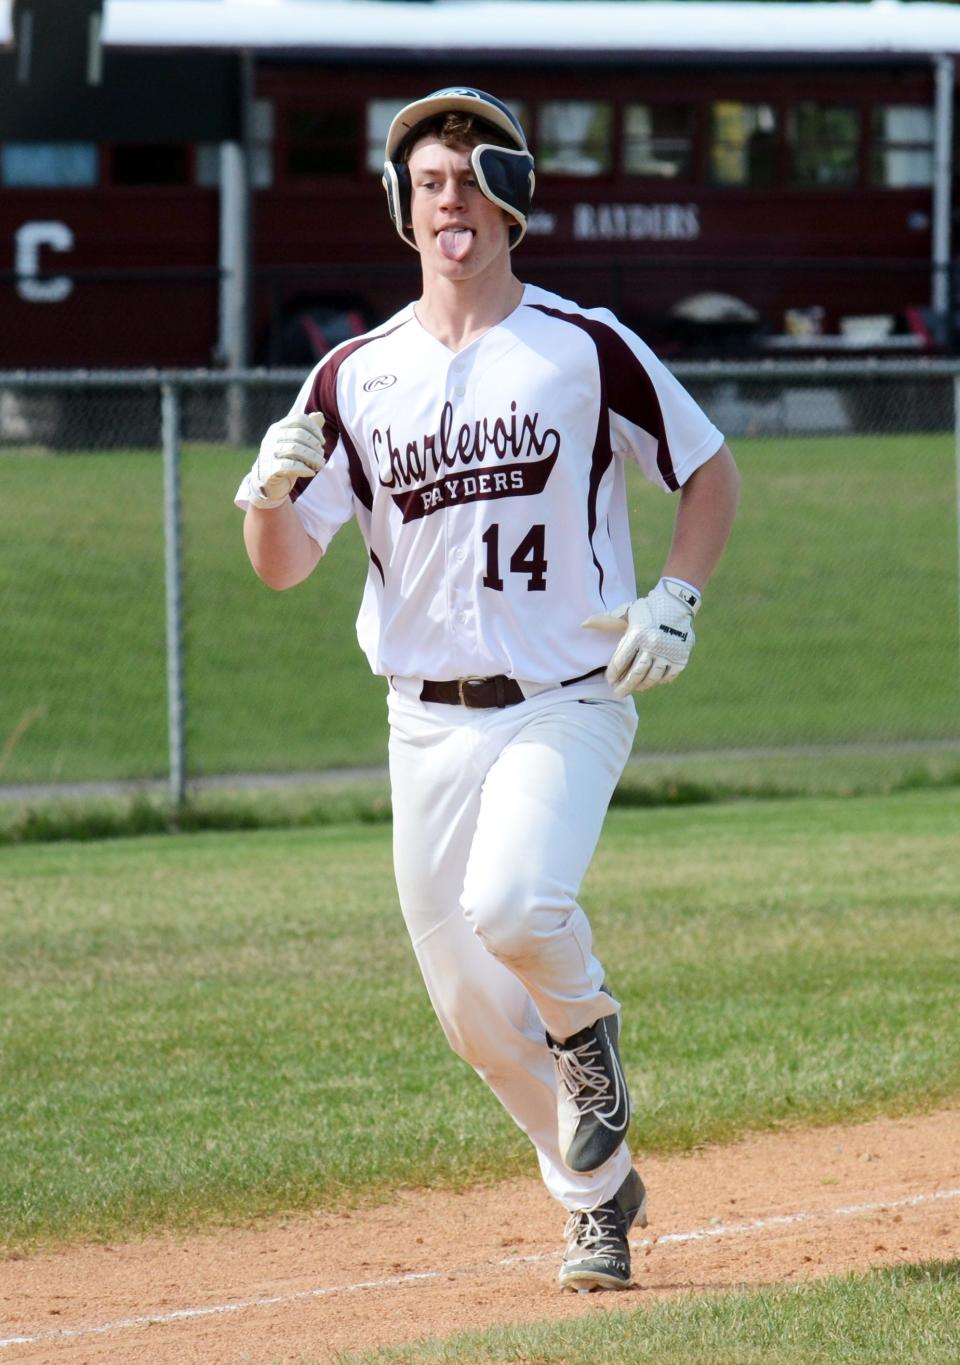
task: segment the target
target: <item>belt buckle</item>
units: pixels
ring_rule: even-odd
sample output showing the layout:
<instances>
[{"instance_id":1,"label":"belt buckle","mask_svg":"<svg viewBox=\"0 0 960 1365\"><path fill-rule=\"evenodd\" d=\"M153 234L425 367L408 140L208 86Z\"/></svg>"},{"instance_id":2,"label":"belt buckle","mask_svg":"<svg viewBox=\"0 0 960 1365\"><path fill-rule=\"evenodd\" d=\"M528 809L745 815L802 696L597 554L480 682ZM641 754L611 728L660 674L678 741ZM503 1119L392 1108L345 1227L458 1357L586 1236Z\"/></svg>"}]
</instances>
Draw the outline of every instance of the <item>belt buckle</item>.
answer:
<instances>
[{"instance_id":1,"label":"belt buckle","mask_svg":"<svg viewBox=\"0 0 960 1365\"><path fill-rule=\"evenodd\" d=\"M457 680L458 697L461 705L468 709L483 709L477 707L470 701L465 693L465 687L469 684L475 683L482 684L488 680L479 676L469 676L469 677Z\"/></svg>"}]
</instances>

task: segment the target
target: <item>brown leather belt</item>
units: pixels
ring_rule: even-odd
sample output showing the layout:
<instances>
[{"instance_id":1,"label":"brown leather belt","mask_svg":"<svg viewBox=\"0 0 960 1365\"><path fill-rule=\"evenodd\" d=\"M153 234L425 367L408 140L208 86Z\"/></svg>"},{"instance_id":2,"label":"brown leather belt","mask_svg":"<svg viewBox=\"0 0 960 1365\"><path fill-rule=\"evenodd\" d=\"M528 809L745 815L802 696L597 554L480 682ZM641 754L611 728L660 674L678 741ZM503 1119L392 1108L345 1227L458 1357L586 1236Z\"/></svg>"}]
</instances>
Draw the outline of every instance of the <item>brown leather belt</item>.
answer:
<instances>
[{"instance_id":1,"label":"brown leather belt","mask_svg":"<svg viewBox=\"0 0 960 1365\"><path fill-rule=\"evenodd\" d=\"M504 674L483 678L470 678L446 681L424 680L419 699L426 702L465 706L471 709L503 708L515 705L525 700L523 691L515 680ZM564 681L559 685L565 687L598 675L605 670L602 666L582 675Z\"/></svg>"}]
</instances>

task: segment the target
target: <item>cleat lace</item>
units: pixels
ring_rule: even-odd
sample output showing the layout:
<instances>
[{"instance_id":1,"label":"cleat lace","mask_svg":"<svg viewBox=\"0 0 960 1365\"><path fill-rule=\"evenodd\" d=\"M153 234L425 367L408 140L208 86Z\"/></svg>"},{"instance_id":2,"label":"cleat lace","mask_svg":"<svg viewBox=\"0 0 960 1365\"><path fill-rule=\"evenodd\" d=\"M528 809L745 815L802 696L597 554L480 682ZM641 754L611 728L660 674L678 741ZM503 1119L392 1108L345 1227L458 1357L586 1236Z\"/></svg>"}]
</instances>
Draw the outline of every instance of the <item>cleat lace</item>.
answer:
<instances>
[{"instance_id":1,"label":"cleat lace","mask_svg":"<svg viewBox=\"0 0 960 1365\"><path fill-rule=\"evenodd\" d=\"M602 1206L593 1210L576 1210L571 1213L565 1226L566 1258L571 1259L574 1252L592 1256L609 1255L622 1258L624 1254L624 1238L615 1210L609 1206Z\"/></svg>"},{"instance_id":2,"label":"cleat lace","mask_svg":"<svg viewBox=\"0 0 960 1365\"><path fill-rule=\"evenodd\" d=\"M613 1088L610 1076L603 1064L603 1055L599 1044L592 1039L571 1050L558 1048L556 1055L558 1074L564 1088L580 1114L593 1114L604 1122L604 1109L614 1113L619 1104L619 1076L614 1077L617 1083Z\"/></svg>"}]
</instances>

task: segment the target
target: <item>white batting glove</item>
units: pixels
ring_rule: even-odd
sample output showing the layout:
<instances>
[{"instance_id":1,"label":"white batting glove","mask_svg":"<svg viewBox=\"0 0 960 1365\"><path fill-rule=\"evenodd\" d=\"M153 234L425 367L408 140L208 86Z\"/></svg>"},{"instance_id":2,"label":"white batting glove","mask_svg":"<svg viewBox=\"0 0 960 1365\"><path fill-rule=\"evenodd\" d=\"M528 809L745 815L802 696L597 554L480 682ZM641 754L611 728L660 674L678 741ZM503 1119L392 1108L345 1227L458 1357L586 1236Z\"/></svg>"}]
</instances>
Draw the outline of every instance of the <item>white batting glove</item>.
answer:
<instances>
[{"instance_id":1,"label":"white batting glove","mask_svg":"<svg viewBox=\"0 0 960 1365\"><path fill-rule=\"evenodd\" d=\"M646 597L620 606L611 613L590 616L583 626L619 632L623 635L607 667L606 677L617 697L624 698L631 693L646 691L657 685L674 681L684 669L695 641L693 619L700 607L700 594L689 585L674 578L663 578Z\"/></svg>"},{"instance_id":2,"label":"white batting glove","mask_svg":"<svg viewBox=\"0 0 960 1365\"><path fill-rule=\"evenodd\" d=\"M318 412L310 414L293 414L271 425L263 438L257 458L247 478L247 498L251 505L261 508L274 508L286 501L295 483L300 479L313 478L326 462L325 445L323 435L324 414Z\"/></svg>"}]
</instances>

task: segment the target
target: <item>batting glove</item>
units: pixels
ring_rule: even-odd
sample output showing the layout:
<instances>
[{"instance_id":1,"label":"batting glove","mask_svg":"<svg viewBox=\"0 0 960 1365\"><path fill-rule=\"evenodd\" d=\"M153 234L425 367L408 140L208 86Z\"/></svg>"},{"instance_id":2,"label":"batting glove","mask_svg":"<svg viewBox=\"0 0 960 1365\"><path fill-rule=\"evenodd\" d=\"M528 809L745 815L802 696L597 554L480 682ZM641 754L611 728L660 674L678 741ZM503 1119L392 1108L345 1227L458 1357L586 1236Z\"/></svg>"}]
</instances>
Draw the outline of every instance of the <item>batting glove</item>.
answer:
<instances>
[{"instance_id":1,"label":"batting glove","mask_svg":"<svg viewBox=\"0 0 960 1365\"><path fill-rule=\"evenodd\" d=\"M247 480L247 497L251 505L261 508L274 508L286 501L297 480L313 478L325 464L327 457L323 435L323 413L293 414L271 425L264 436L259 452Z\"/></svg>"},{"instance_id":2,"label":"batting glove","mask_svg":"<svg viewBox=\"0 0 960 1365\"><path fill-rule=\"evenodd\" d=\"M700 593L684 582L673 578L662 578L653 590L645 597L617 608L611 613L591 616L583 624L588 627L620 632L623 636L609 662L605 675L617 697L624 698L631 693L646 691L660 684L674 681L684 669L695 641L693 619L700 607Z\"/></svg>"}]
</instances>

